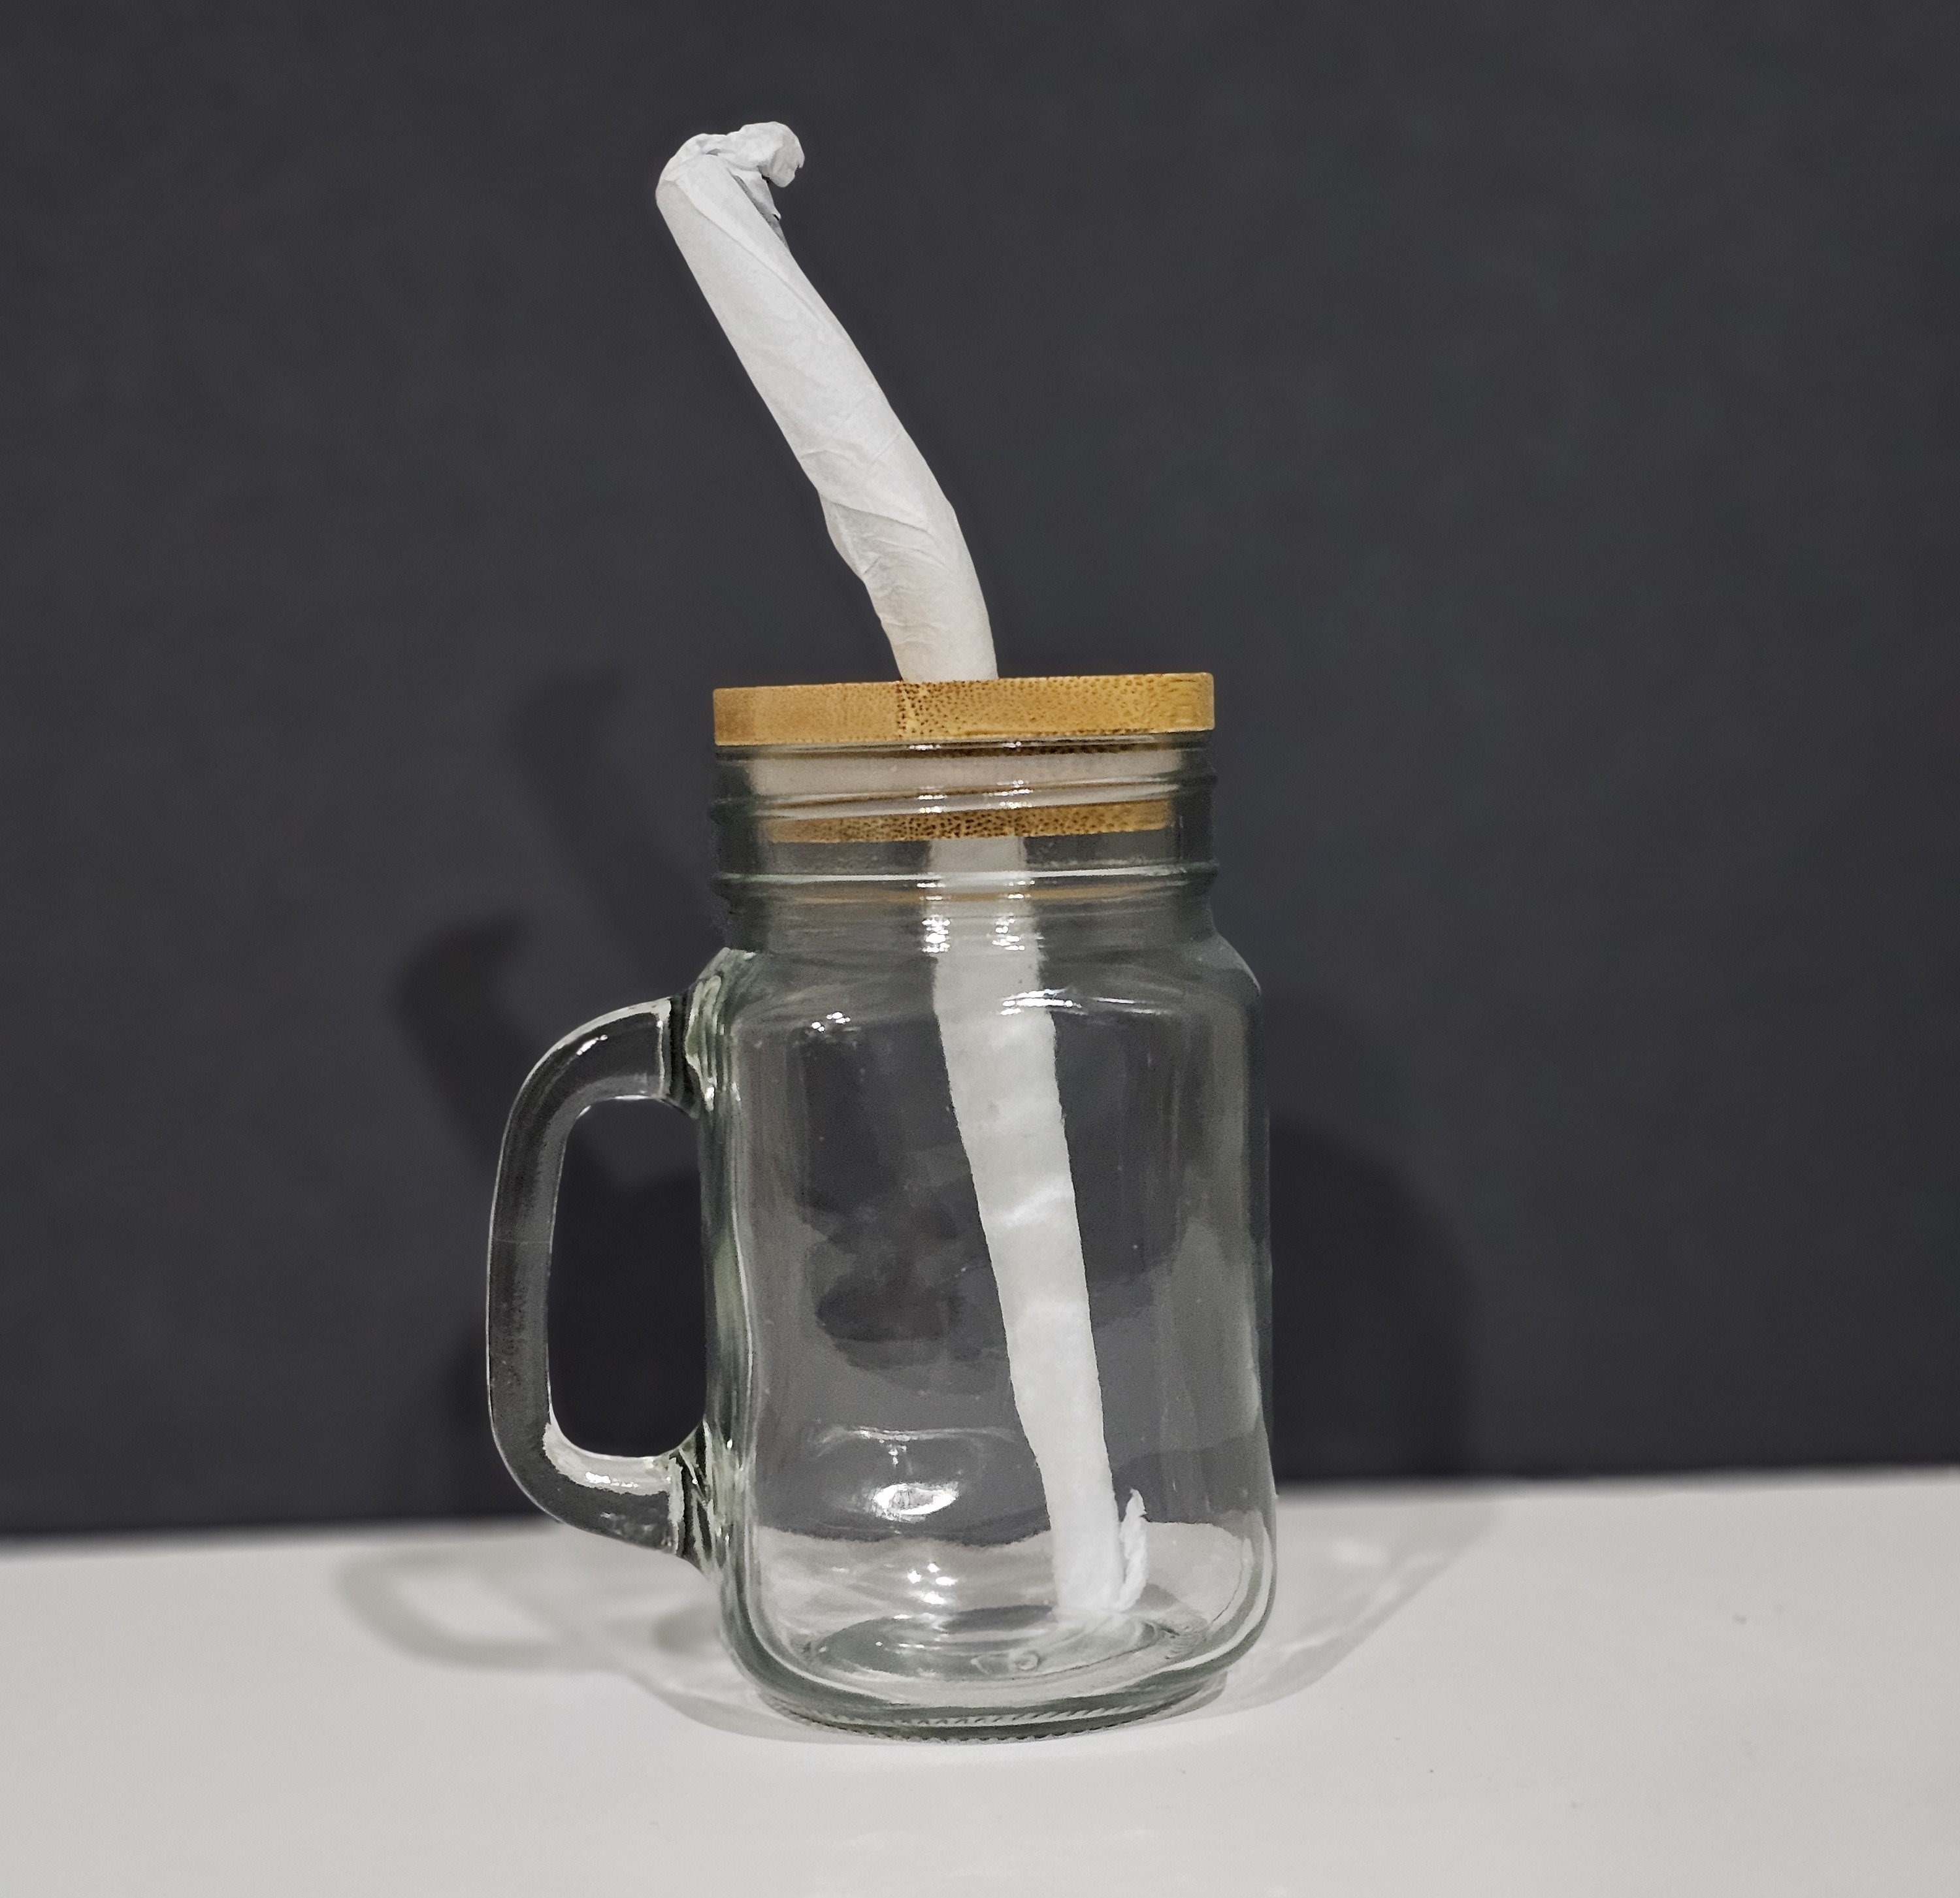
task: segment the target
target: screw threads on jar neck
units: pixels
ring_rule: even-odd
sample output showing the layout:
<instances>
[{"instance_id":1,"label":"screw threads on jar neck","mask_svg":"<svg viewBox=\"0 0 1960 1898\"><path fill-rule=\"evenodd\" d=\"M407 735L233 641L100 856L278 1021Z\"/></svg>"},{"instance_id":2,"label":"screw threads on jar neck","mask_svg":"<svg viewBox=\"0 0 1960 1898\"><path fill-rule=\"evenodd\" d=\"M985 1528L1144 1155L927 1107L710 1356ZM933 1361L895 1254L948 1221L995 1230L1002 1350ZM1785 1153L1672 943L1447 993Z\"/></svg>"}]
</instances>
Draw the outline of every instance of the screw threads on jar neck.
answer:
<instances>
[{"instance_id":1,"label":"screw threads on jar neck","mask_svg":"<svg viewBox=\"0 0 1960 1898\"><path fill-rule=\"evenodd\" d=\"M1115 900L1148 885L1205 887L1211 880L1210 794L1212 778L1202 734L1118 739L934 744L889 747L724 748L717 752L718 885L734 921L763 906L805 900L887 902L901 894L943 900L1023 892L1043 900Z\"/></svg>"}]
</instances>

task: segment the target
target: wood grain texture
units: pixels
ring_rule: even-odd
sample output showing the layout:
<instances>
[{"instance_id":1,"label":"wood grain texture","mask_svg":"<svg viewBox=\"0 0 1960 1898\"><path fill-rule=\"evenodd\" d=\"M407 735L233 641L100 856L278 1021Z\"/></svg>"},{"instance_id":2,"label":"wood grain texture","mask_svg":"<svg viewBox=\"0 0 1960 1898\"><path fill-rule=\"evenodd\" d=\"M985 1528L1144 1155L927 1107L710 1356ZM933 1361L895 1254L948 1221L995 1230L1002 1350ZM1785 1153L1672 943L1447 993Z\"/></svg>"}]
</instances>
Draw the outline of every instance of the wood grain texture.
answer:
<instances>
[{"instance_id":1,"label":"wood grain texture","mask_svg":"<svg viewBox=\"0 0 1960 1898\"><path fill-rule=\"evenodd\" d=\"M1168 829L1172 814L1169 799L1133 799L1062 805L997 805L974 809L924 810L835 818L775 818L767 820L768 833L773 839L788 842L877 842L982 837L1026 837L1141 833Z\"/></svg>"},{"instance_id":2,"label":"wood grain texture","mask_svg":"<svg viewBox=\"0 0 1960 1898\"><path fill-rule=\"evenodd\" d=\"M890 744L968 740L1105 737L1211 730L1214 722L1213 680L1209 673L1157 673L929 682L883 681L721 689L714 694L716 744L725 747Z\"/></svg>"}]
</instances>

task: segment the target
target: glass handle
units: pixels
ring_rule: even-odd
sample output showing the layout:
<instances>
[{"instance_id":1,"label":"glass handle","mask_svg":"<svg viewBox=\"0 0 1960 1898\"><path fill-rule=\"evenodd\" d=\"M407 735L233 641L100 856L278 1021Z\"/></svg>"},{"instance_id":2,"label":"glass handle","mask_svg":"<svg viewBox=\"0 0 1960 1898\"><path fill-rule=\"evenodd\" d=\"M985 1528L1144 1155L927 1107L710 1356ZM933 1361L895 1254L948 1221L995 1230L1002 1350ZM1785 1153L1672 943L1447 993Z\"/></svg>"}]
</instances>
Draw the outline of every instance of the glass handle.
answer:
<instances>
[{"instance_id":1,"label":"glass handle","mask_svg":"<svg viewBox=\"0 0 1960 1898\"><path fill-rule=\"evenodd\" d=\"M614 1100L654 1099L692 1113L695 1105L680 1047L688 1002L683 996L634 1006L597 1018L562 1040L542 1058L521 1087L508 1123L497 1177L489 1249L487 1328L488 1393L493 1431L500 1453L517 1484L545 1511L571 1525L680 1556L705 1567L711 1549L713 1518L705 1476L702 1428L674 1451L651 1457L603 1454L582 1449L565 1436L552 1408L549 1374L547 1297L558 1196L566 1146L573 1126L590 1107Z\"/></svg>"}]
</instances>

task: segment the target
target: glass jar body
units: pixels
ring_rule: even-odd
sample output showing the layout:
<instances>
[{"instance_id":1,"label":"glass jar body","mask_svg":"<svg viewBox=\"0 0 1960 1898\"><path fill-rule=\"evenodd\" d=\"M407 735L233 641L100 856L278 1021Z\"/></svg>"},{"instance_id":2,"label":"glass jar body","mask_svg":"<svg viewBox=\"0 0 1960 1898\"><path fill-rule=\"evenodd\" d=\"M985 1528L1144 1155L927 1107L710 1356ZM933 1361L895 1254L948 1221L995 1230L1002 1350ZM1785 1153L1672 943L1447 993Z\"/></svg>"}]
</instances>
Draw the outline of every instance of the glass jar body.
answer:
<instances>
[{"instance_id":1,"label":"glass jar body","mask_svg":"<svg viewBox=\"0 0 1960 1898\"><path fill-rule=\"evenodd\" d=\"M1043 1731L1123 1718L1192 1693L1257 1636L1271 1595L1272 1491L1264 1409L1268 1278L1255 986L1185 877L1086 888L1069 882L965 888L943 846L934 890L777 891L747 912L749 945L724 951L693 992L685 1047L699 1107L713 1338L706 1447L723 1533L716 1552L726 1630L739 1659L771 1699L804 1717L887 1731ZM1058 1597L1044 1476L1022 1424L1001 1297L949 1082L943 957L982 958L975 990L999 1009L1049 1024L1110 1476L1125 1523L1134 1598L1115 1611L1072 1614ZM1039 986L1024 986L1029 944L1039 944ZM989 981L985 957L1013 963Z\"/></svg>"},{"instance_id":2,"label":"glass jar body","mask_svg":"<svg viewBox=\"0 0 1960 1898\"><path fill-rule=\"evenodd\" d=\"M1184 725L1091 737L726 744L718 755L718 864L730 943L689 992L587 1022L539 1061L514 1106L499 1167L488 1277L492 1423L511 1473L540 1505L571 1524L690 1559L719 1581L725 1632L737 1659L775 1704L805 1718L898 1734L961 1738L1050 1733L1135 1717L1197 1693L1257 1637L1271 1596L1273 1501L1265 1407L1268 1288L1264 1114L1255 985L1210 917L1209 771L1201 737ZM663 1100L698 1119L710 1315L708 1415L686 1444L653 1457L601 1454L568 1439L551 1403L548 1295L558 1183L571 1127L593 1104L619 1097ZM1126 717L1200 674L947 686L939 710L957 724L978 689L1077 712L1081 689ZM924 688L840 688L911 717Z\"/></svg>"}]
</instances>

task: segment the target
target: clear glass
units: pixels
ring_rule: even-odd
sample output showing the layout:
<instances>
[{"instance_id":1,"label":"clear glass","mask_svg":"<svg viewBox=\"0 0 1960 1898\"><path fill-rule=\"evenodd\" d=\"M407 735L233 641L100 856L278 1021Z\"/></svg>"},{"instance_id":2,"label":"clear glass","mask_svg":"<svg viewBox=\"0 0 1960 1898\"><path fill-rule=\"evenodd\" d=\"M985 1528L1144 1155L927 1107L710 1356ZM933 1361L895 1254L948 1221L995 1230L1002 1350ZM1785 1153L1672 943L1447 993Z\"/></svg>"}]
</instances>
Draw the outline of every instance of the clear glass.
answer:
<instances>
[{"instance_id":1,"label":"clear glass","mask_svg":"<svg viewBox=\"0 0 1960 1898\"><path fill-rule=\"evenodd\" d=\"M1140 1715L1196 1693L1255 1639L1271 1595L1273 1498L1264 1399L1268 1304L1265 1128L1252 978L1214 928L1208 906L1210 774L1199 740L723 751L716 810L729 943L686 996L590 1024L546 1057L514 1113L492 1237L492 1409L507 1460L541 1504L571 1521L689 1556L717 1577L730 1648L770 1700L803 1718L891 1733L961 1737L1062 1731ZM635 1093L672 1100L699 1118L711 1321L708 1412L696 1438L667 1458L600 1457L566 1443L551 1417L542 1336L551 1209L565 1131L593 1100ZM1001 1298L948 1071L949 995L1048 1022L1114 1496L1130 1502L1127 1598L1088 1613L1061 1601L1043 1475L1018 1412Z\"/></svg>"}]
</instances>

